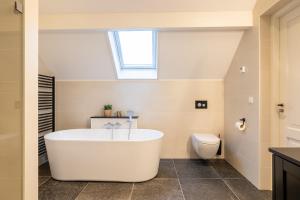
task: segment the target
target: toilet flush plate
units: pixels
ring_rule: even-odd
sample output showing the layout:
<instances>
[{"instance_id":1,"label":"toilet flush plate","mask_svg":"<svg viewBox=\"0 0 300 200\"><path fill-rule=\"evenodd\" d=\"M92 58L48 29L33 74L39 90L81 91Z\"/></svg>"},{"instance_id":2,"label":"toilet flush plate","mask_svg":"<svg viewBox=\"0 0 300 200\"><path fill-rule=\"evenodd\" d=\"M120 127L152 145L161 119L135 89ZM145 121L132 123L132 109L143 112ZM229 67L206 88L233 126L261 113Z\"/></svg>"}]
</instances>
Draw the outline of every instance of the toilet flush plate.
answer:
<instances>
[{"instance_id":1,"label":"toilet flush plate","mask_svg":"<svg viewBox=\"0 0 300 200\"><path fill-rule=\"evenodd\" d=\"M195 108L198 109L207 109L208 108L208 104L207 100L196 100L195 103Z\"/></svg>"}]
</instances>

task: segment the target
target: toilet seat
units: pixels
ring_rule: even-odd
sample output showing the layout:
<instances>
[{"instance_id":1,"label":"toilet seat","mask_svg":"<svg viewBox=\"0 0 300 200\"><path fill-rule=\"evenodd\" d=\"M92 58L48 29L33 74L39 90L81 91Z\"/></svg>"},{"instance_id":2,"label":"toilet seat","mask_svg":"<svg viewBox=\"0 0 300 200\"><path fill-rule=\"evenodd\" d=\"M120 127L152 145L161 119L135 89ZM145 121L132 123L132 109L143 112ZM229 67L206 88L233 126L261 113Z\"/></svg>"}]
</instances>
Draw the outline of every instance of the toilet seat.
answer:
<instances>
[{"instance_id":1,"label":"toilet seat","mask_svg":"<svg viewBox=\"0 0 300 200\"><path fill-rule=\"evenodd\" d=\"M209 144L207 145L211 144L212 145L219 144L220 140L221 139L216 136L217 135L209 134L196 134L198 133L192 135L197 139L198 142L205 144Z\"/></svg>"}]
</instances>

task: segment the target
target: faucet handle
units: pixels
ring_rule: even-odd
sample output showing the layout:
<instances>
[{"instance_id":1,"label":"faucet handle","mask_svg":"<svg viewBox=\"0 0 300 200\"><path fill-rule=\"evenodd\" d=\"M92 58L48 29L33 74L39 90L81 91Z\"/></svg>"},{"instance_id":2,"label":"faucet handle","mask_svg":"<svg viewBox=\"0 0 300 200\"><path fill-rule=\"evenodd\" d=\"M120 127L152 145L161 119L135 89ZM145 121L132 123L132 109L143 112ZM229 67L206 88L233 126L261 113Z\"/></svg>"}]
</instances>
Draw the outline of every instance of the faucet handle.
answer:
<instances>
[{"instance_id":1,"label":"faucet handle","mask_svg":"<svg viewBox=\"0 0 300 200\"><path fill-rule=\"evenodd\" d=\"M105 124L104 123L104 127L107 129L111 129L113 126L114 125L110 122L109 122Z\"/></svg>"},{"instance_id":2,"label":"faucet handle","mask_svg":"<svg viewBox=\"0 0 300 200\"><path fill-rule=\"evenodd\" d=\"M123 125L121 123L117 122L114 124L114 128L119 128Z\"/></svg>"}]
</instances>

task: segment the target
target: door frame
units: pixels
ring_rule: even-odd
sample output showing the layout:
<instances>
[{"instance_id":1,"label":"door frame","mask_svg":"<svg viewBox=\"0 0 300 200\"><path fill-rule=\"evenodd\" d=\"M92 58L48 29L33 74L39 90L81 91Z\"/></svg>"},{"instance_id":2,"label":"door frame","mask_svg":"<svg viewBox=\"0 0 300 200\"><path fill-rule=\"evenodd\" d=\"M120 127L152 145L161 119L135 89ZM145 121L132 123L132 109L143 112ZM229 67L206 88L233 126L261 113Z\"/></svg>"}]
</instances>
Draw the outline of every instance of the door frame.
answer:
<instances>
[{"instance_id":1,"label":"door frame","mask_svg":"<svg viewBox=\"0 0 300 200\"><path fill-rule=\"evenodd\" d=\"M23 177L22 184L23 189L22 200L38 200L38 118L38 48L38 37L39 25L38 21L39 17L39 0L24 0L23 3L24 10L23 23L23 84L23 142Z\"/></svg>"},{"instance_id":2,"label":"door frame","mask_svg":"<svg viewBox=\"0 0 300 200\"><path fill-rule=\"evenodd\" d=\"M294 0L279 10L271 16L270 26L271 40L270 44L271 50L271 58L270 65L271 63L270 78L270 123L271 145L274 146L282 146L282 140L280 130L280 120L277 113L276 106L280 101L280 44L280 18L285 15L289 12L293 10L295 7L300 6L300 1Z\"/></svg>"}]
</instances>

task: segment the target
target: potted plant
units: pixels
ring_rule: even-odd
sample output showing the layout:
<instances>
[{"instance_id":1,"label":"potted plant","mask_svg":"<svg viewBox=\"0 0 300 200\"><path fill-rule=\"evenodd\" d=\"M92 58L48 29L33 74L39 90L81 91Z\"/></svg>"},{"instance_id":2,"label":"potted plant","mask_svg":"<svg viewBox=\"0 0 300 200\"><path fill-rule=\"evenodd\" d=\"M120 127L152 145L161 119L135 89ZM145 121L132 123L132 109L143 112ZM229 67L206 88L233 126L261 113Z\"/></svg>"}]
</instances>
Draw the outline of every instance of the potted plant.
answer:
<instances>
[{"instance_id":1,"label":"potted plant","mask_svg":"<svg viewBox=\"0 0 300 200\"><path fill-rule=\"evenodd\" d=\"M107 117L111 117L112 115L112 105L111 104L108 104L104 105L104 116Z\"/></svg>"}]
</instances>

